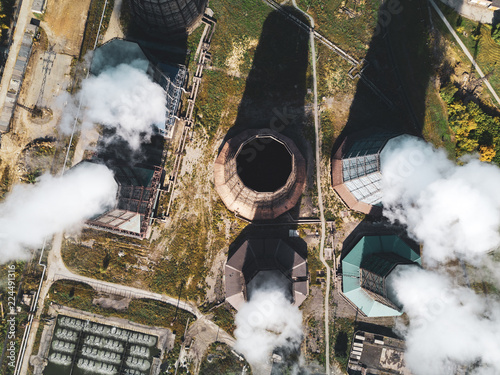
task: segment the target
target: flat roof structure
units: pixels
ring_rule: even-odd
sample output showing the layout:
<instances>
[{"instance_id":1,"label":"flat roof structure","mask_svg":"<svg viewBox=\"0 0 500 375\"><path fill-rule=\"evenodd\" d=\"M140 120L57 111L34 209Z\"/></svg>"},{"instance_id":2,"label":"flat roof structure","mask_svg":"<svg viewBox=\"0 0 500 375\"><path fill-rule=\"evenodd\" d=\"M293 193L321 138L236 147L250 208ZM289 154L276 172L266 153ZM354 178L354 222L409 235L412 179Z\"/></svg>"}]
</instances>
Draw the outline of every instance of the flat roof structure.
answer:
<instances>
[{"instance_id":1,"label":"flat roof structure","mask_svg":"<svg viewBox=\"0 0 500 375\"><path fill-rule=\"evenodd\" d=\"M394 235L369 235L361 238L352 248L342 260L342 292L359 310L362 314L368 317L397 316L402 314L386 280L399 265L421 265L420 255L415 252L409 245L398 236Z\"/></svg>"},{"instance_id":2,"label":"flat roof structure","mask_svg":"<svg viewBox=\"0 0 500 375\"><path fill-rule=\"evenodd\" d=\"M226 141L214 164L214 172L215 188L228 209L249 220L267 220L274 219L294 207L297 203L304 189L306 180L306 161L295 144L291 139L275 131L268 129L253 129L245 131ZM270 187L257 180L259 179L276 180ZM269 150L269 156L276 152L276 156L263 157Z\"/></svg>"},{"instance_id":3,"label":"flat roof structure","mask_svg":"<svg viewBox=\"0 0 500 375\"><path fill-rule=\"evenodd\" d=\"M8 132L10 128L10 124L16 107L18 98L20 93L24 77L31 53L34 38L38 31L38 27L32 23L29 23L26 27L22 40L18 55L15 63L10 81L8 83L8 89L5 101L0 113L0 132Z\"/></svg>"},{"instance_id":4,"label":"flat roof structure","mask_svg":"<svg viewBox=\"0 0 500 375\"><path fill-rule=\"evenodd\" d=\"M115 67L121 64L125 64L130 65L146 73L154 82L158 84L165 90L167 102L166 107L166 122L157 128L167 139L172 137L177 114L179 110L183 86L187 77L187 71L185 66L181 65L177 65L156 61L153 56L143 50L137 43L117 38L115 38L102 45L95 50L90 70L92 74L98 75L107 69Z\"/></svg>"},{"instance_id":5,"label":"flat roof structure","mask_svg":"<svg viewBox=\"0 0 500 375\"><path fill-rule=\"evenodd\" d=\"M388 375L411 375L410 371L406 366L404 360L405 344L403 340L367 332L363 331L357 331L354 335L352 342L351 351L349 356L348 371L349 375L377 375L381 374Z\"/></svg>"},{"instance_id":6,"label":"flat roof structure","mask_svg":"<svg viewBox=\"0 0 500 375\"><path fill-rule=\"evenodd\" d=\"M355 134L346 138L335 153L332 159L332 186L336 192L349 208L363 213L378 216L382 215L382 208L381 204L382 198L381 184L382 176L380 158L383 151L388 141L404 135L394 133L382 132L363 134Z\"/></svg>"},{"instance_id":7,"label":"flat roof structure","mask_svg":"<svg viewBox=\"0 0 500 375\"><path fill-rule=\"evenodd\" d=\"M154 358L162 352L158 347L158 337L144 333L121 328L111 325L103 324L63 315L58 315L53 333L47 360L43 373L45 375L73 374L78 375L120 374L149 375L157 373L159 360Z\"/></svg>"},{"instance_id":8,"label":"flat roof structure","mask_svg":"<svg viewBox=\"0 0 500 375\"><path fill-rule=\"evenodd\" d=\"M306 259L281 239L248 239L229 257L225 267L226 300L238 310L246 300L250 298L253 289L258 288L260 283L264 280L275 280L277 285L285 290L294 305L298 306L306 299L308 292L308 272Z\"/></svg>"},{"instance_id":9,"label":"flat roof structure","mask_svg":"<svg viewBox=\"0 0 500 375\"><path fill-rule=\"evenodd\" d=\"M115 180L118 184L117 201L116 205L106 212L87 221L86 225L93 228L142 239L146 237L152 221L152 216L159 194L159 187L162 175L162 169L158 167L151 168L139 166L110 166L114 173Z\"/></svg>"}]
</instances>

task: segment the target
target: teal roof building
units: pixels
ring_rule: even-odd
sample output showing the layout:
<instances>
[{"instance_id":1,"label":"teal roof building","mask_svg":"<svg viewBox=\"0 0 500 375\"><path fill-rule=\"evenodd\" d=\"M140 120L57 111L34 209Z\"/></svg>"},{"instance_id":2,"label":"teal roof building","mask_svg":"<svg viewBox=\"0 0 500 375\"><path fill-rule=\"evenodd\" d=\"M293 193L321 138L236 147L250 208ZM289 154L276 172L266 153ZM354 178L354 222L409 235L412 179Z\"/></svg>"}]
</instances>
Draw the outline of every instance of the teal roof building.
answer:
<instances>
[{"instance_id":1,"label":"teal roof building","mask_svg":"<svg viewBox=\"0 0 500 375\"><path fill-rule=\"evenodd\" d=\"M388 282L388 278L399 266L410 265L421 266L421 256L416 252L404 241L396 235L366 235L359 240L342 260L342 292L366 317L398 316L402 314L401 309Z\"/></svg>"}]
</instances>

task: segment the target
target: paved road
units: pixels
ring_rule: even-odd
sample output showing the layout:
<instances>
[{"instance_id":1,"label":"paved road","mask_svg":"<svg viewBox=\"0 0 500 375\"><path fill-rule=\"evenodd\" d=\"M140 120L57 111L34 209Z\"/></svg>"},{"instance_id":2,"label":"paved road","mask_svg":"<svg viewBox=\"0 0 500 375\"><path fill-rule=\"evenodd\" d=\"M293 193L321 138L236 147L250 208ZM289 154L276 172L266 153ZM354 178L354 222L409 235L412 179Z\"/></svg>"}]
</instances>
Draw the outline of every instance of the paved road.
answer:
<instances>
[{"instance_id":1,"label":"paved road","mask_svg":"<svg viewBox=\"0 0 500 375\"><path fill-rule=\"evenodd\" d=\"M161 301L176 306L193 314L198 318L202 320L207 328L214 329L215 323L211 322L193 305L186 301L180 300L178 305L177 298L119 284L110 283L97 280L72 273L64 264L61 255L62 233L59 233L54 236L51 252L50 250L48 258L47 278L42 287L39 295L38 306L36 317L33 321L29 336L25 354L20 374L27 374L29 360L32 354L36 333L38 329L40 316L48 292L54 281L65 279L87 283L98 290L126 296L132 298L147 298ZM221 330L225 335L230 336Z\"/></svg>"},{"instance_id":2,"label":"paved road","mask_svg":"<svg viewBox=\"0 0 500 375\"><path fill-rule=\"evenodd\" d=\"M474 59L467 48L461 40L442 12L433 0L429 0L430 3L444 23L462 49L465 54L469 59L473 65L480 76L493 97L497 102L500 106L500 98L491 85L479 66Z\"/></svg>"},{"instance_id":3,"label":"paved road","mask_svg":"<svg viewBox=\"0 0 500 375\"><path fill-rule=\"evenodd\" d=\"M10 47L9 53L0 85L0 110L2 109L6 98L7 92L17 57L19 52L23 37L26 27L31 17L31 9L33 0L21 0L21 6L14 32L12 45Z\"/></svg>"},{"instance_id":4,"label":"paved road","mask_svg":"<svg viewBox=\"0 0 500 375\"><path fill-rule=\"evenodd\" d=\"M49 254L47 276L47 280L43 289L47 292L53 282L62 279L67 279L86 283L98 290L103 291L108 291L115 294L127 296L131 298L147 298L162 301L177 306L178 300L177 298L132 287L98 280L73 273L67 268L63 262L61 254L62 234L57 234L54 239L52 248ZM198 319L204 315L193 305L187 301L179 300L179 308L194 314ZM47 294L45 293L43 297Z\"/></svg>"}]
</instances>

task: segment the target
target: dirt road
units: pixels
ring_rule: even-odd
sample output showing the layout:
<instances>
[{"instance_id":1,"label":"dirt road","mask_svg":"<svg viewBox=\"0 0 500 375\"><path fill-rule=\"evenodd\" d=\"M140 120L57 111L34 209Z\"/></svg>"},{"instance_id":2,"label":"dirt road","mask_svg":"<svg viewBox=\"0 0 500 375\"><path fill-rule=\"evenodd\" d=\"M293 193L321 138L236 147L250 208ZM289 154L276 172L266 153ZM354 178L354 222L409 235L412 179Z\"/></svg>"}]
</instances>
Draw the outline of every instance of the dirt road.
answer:
<instances>
[{"instance_id":1,"label":"dirt road","mask_svg":"<svg viewBox=\"0 0 500 375\"><path fill-rule=\"evenodd\" d=\"M41 25L49 37L50 44L54 46L55 53L62 53L74 56L79 56L82 41L89 8L91 0L81 0L77 1L71 0L48 0L44 19Z\"/></svg>"}]
</instances>

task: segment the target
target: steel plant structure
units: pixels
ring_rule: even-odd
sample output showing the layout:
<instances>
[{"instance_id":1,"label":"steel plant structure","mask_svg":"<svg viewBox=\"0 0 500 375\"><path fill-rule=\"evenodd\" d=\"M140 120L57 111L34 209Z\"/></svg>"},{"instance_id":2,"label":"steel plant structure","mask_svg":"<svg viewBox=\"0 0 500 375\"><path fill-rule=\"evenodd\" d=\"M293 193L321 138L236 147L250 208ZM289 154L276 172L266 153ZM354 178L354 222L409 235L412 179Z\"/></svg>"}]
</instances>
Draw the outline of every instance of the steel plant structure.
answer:
<instances>
[{"instance_id":1,"label":"steel plant structure","mask_svg":"<svg viewBox=\"0 0 500 375\"><path fill-rule=\"evenodd\" d=\"M108 231L114 233L142 239L147 237L148 230L152 222L152 216L158 198L161 179L163 170L159 167L149 168L151 167L128 166L124 165L122 166L110 166L114 173L115 179L118 185L118 189L115 206L110 208L105 212L87 221L86 226L93 228ZM85 161L81 163L88 163L92 161Z\"/></svg>"},{"instance_id":2,"label":"steel plant structure","mask_svg":"<svg viewBox=\"0 0 500 375\"><path fill-rule=\"evenodd\" d=\"M298 306L306 299L308 292L308 272L306 259L287 243L280 239L248 239L230 255L225 267L226 300L238 310L246 300L251 299L252 291L270 281L272 285L284 291L294 305Z\"/></svg>"},{"instance_id":3,"label":"steel plant structure","mask_svg":"<svg viewBox=\"0 0 500 375\"><path fill-rule=\"evenodd\" d=\"M379 216L382 212L381 202L382 198L381 185L382 174L381 171L381 156L387 143L400 137L408 137L408 135L403 135L395 133L384 132L380 132L375 134L371 133L367 135L359 134L355 134L347 137L336 151L332 159L332 184L334 189L347 206L353 210L368 214Z\"/></svg>"},{"instance_id":4,"label":"steel plant structure","mask_svg":"<svg viewBox=\"0 0 500 375\"><path fill-rule=\"evenodd\" d=\"M399 237L395 235L371 235L362 237L349 251L342 261L342 292L359 310L362 314L369 317L392 316L401 315L400 308L392 290L389 279L401 265L416 266L421 264L420 256L415 250Z\"/></svg>"},{"instance_id":5,"label":"steel plant structure","mask_svg":"<svg viewBox=\"0 0 500 375\"><path fill-rule=\"evenodd\" d=\"M214 169L215 188L228 209L249 220L269 220L274 219L294 207L297 203L304 189L306 180L306 161L295 144L290 138L269 129L247 130L232 138L227 140L215 162Z\"/></svg>"},{"instance_id":6,"label":"steel plant structure","mask_svg":"<svg viewBox=\"0 0 500 375\"><path fill-rule=\"evenodd\" d=\"M181 65L175 65L158 61L150 54L145 52L137 43L115 38L102 45L95 50L90 71L93 75L98 75L106 69L115 67L121 64L131 65L145 72L153 81L161 86L166 91L166 120L165 124L155 124L159 131L167 138L172 138L175 123L179 109L183 87L187 76L187 71L185 66Z\"/></svg>"},{"instance_id":7,"label":"steel plant structure","mask_svg":"<svg viewBox=\"0 0 500 375\"><path fill-rule=\"evenodd\" d=\"M190 34L201 22L201 21L209 0L131 0L130 4L135 23L148 34L157 37L169 37Z\"/></svg>"}]
</instances>

